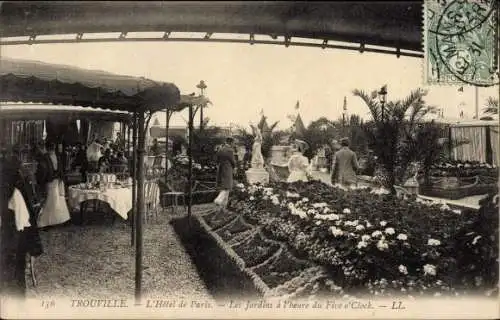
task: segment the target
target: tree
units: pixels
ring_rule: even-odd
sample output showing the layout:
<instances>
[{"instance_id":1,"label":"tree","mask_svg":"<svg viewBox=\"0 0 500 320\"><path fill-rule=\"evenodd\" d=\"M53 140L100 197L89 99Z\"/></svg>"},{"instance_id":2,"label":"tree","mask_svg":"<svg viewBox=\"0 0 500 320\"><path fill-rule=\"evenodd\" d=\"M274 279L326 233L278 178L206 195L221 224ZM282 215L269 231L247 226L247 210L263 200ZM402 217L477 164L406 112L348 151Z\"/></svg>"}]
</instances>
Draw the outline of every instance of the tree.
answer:
<instances>
[{"instance_id":1,"label":"tree","mask_svg":"<svg viewBox=\"0 0 500 320\"><path fill-rule=\"evenodd\" d=\"M499 113L499 99L492 97L488 97L485 104L485 108L483 110L484 113L489 114L495 114L495 115Z\"/></svg>"},{"instance_id":2,"label":"tree","mask_svg":"<svg viewBox=\"0 0 500 320\"><path fill-rule=\"evenodd\" d=\"M222 128L215 126L209 126L209 118L205 118L201 124L200 128L194 130L193 135L192 154L194 161L203 165L210 165L214 161L214 157L216 146L221 144L224 142L224 138L222 134Z\"/></svg>"},{"instance_id":3,"label":"tree","mask_svg":"<svg viewBox=\"0 0 500 320\"><path fill-rule=\"evenodd\" d=\"M384 185L390 189L394 195L396 191L394 185L402 182L402 177L401 172L405 172L409 164L409 160L405 158L401 152L401 143L411 137L415 130L416 125L421 122L426 115L436 111L435 107L426 105L423 99L427 93L425 90L419 89L412 91L405 99L385 102L383 110L381 102L377 98L377 92L375 91L369 96L365 91L356 89L352 93L363 100L367 106L372 117L372 121L365 124L364 129L369 144L378 158L379 163L385 175Z\"/></svg>"},{"instance_id":4,"label":"tree","mask_svg":"<svg viewBox=\"0 0 500 320\"><path fill-rule=\"evenodd\" d=\"M308 158L312 158L318 149L325 145L330 145L331 141L337 136L337 130L334 122L330 121L326 117L323 117L311 122L308 126L305 131L304 137L305 141L309 144L308 150L306 150L305 154Z\"/></svg>"}]
</instances>

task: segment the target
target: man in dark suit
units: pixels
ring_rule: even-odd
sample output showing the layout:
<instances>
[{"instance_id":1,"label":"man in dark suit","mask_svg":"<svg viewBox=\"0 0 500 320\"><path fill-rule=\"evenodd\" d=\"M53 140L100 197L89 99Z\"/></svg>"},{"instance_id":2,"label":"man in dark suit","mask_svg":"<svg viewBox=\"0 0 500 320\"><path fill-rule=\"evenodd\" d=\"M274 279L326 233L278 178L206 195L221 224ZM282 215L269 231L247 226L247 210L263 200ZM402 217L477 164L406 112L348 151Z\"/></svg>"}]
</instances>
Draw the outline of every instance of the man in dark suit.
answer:
<instances>
[{"instance_id":1,"label":"man in dark suit","mask_svg":"<svg viewBox=\"0 0 500 320\"><path fill-rule=\"evenodd\" d=\"M216 160L218 165L217 176L217 187L220 192L218 196L214 201L223 211L226 208L228 201L230 191L233 187L233 175L236 164L235 156L234 155L233 138L228 137L225 144L218 150L216 156Z\"/></svg>"},{"instance_id":2,"label":"man in dark suit","mask_svg":"<svg viewBox=\"0 0 500 320\"><path fill-rule=\"evenodd\" d=\"M359 168L356 154L349 147L349 142L347 138L344 138L340 140L341 149L336 152L333 157L332 172L332 183L339 183L345 186L349 186L357 183L357 178L356 174Z\"/></svg>"}]
</instances>

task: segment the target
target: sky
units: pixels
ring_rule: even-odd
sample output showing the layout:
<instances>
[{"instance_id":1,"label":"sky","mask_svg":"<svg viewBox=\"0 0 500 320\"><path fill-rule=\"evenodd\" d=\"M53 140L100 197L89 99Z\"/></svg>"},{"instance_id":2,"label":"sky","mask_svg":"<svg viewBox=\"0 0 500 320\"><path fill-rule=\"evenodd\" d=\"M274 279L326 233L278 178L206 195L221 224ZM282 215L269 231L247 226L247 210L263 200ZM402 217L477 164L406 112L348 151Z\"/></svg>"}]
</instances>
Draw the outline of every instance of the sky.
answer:
<instances>
[{"instance_id":1,"label":"sky","mask_svg":"<svg viewBox=\"0 0 500 320\"><path fill-rule=\"evenodd\" d=\"M388 89L388 100L401 99L418 87L428 90L426 103L442 108L446 118L458 118L461 110L468 119L474 116L475 89L466 85L463 92L458 91L459 86L423 86L423 59L382 54L331 49L285 46L217 43L143 42L113 43L52 44L3 46L0 55L8 57L71 65L89 69L97 69L125 75L141 76L155 80L175 83L183 94L200 91L195 86L203 79L207 86L205 93L213 103L203 114L210 119L211 124L225 126L233 125L246 126L259 121L262 109L270 124L279 120L278 127L285 129L291 125L288 115L296 114L295 105L300 102L299 112L305 124L324 116L332 120L341 117L344 97L347 98L348 114L359 114L364 119L369 118L368 109L360 99L353 96L352 91L357 88L370 92L387 83ZM498 87L479 89L479 105L481 110L488 96L498 96ZM171 125L182 126L186 125L187 111L172 116ZM165 124L165 115L156 116L161 124Z\"/></svg>"}]
</instances>

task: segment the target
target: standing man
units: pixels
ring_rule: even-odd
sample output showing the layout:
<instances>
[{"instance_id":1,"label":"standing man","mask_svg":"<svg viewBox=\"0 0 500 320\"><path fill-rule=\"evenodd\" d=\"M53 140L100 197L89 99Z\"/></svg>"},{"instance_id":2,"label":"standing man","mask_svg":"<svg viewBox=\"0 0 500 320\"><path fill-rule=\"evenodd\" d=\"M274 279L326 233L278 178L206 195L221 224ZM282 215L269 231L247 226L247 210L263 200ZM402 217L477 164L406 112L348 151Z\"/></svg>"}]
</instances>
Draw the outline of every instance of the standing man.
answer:
<instances>
[{"instance_id":1,"label":"standing man","mask_svg":"<svg viewBox=\"0 0 500 320\"><path fill-rule=\"evenodd\" d=\"M358 171L359 167L356 154L349 147L349 143L348 138L343 138L340 142L341 149L336 152L333 157L332 172L332 184L339 183L342 185L347 187L351 185L355 185L357 183L357 179L356 172Z\"/></svg>"},{"instance_id":2,"label":"standing man","mask_svg":"<svg viewBox=\"0 0 500 320\"><path fill-rule=\"evenodd\" d=\"M230 191L233 187L233 174L236 163L234 155L234 149L233 145L234 141L232 137L228 137L225 143L217 152L216 156L216 160L218 165L217 172L217 187L220 192L214 202L220 209L221 212L223 212L227 205Z\"/></svg>"}]
</instances>

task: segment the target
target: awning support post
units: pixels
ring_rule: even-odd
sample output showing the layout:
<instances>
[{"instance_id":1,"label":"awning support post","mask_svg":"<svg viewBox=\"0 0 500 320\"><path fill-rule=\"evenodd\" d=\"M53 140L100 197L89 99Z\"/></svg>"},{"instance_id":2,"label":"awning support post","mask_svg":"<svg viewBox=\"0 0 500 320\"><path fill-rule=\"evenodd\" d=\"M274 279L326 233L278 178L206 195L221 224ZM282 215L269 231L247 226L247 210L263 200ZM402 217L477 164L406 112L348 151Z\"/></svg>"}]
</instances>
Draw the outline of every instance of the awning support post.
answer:
<instances>
[{"instance_id":1,"label":"awning support post","mask_svg":"<svg viewBox=\"0 0 500 320\"><path fill-rule=\"evenodd\" d=\"M131 246L134 246L135 242L135 217L137 214L137 138L138 134L137 125L137 114L138 113L134 112L132 122L132 166L131 170L132 178L132 216L130 217L131 231Z\"/></svg>"},{"instance_id":2,"label":"awning support post","mask_svg":"<svg viewBox=\"0 0 500 320\"><path fill-rule=\"evenodd\" d=\"M190 103L189 108L189 116L188 131L189 135L188 140L188 157L189 161L188 176L188 222L190 223L191 214L192 208L192 164L193 166L192 159L192 150L193 130L193 126L194 118L193 107Z\"/></svg>"},{"instance_id":3,"label":"awning support post","mask_svg":"<svg viewBox=\"0 0 500 320\"><path fill-rule=\"evenodd\" d=\"M145 196L144 192L145 176L144 164L145 144L145 122L144 111L140 111L138 115L138 148L137 152L138 156L137 171L138 180L137 193L137 213L135 217L136 227L136 245L135 268L135 294L136 304L140 304L141 300L142 274L143 225L143 219L145 208Z\"/></svg>"}]
</instances>

